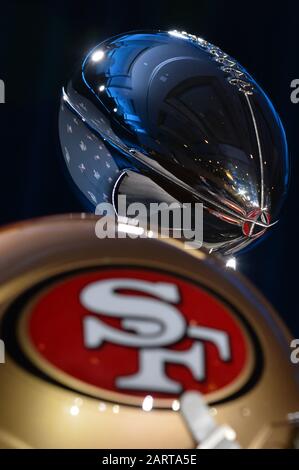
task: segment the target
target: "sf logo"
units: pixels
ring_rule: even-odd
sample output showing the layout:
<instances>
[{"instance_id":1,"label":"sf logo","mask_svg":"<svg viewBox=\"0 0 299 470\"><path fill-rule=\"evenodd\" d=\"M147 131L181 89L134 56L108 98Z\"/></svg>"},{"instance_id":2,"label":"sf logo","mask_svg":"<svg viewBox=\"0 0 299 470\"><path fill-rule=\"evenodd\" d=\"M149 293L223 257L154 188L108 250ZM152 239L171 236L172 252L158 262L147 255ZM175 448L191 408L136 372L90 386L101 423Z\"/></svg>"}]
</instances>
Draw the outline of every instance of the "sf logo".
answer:
<instances>
[{"instance_id":1,"label":"sf logo","mask_svg":"<svg viewBox=\"0 0 299 470\"><path fill-rule=\"evenodd\" d=\"M83 306L94 314L85 316L83 320L83 327L84 343L86 348L98 349L106 342L138 349L138 372L132 375L116 378L116 385L119 389L144 390L150 390L159 392L178 393L182 391L182 387L180 383L168 377L165 371L165 364L177 364L188 368L196 381L206 380L205 342L213 343L222 361L229 361L231 357L230 343L227 333L213 328L187 325L185 318L176 306L181 300L179 289L175 284L162 282L153 282L135 279L110 279L93 282L81 290L80 299ZM186 337L193 340L192 346L187 350L171 350L170 347ZM106 323L101 319L101 315L120 319L122 328L116 328ZM139 295L122 295L122 290L139 293Z\"/></svg>"}]
</instances>

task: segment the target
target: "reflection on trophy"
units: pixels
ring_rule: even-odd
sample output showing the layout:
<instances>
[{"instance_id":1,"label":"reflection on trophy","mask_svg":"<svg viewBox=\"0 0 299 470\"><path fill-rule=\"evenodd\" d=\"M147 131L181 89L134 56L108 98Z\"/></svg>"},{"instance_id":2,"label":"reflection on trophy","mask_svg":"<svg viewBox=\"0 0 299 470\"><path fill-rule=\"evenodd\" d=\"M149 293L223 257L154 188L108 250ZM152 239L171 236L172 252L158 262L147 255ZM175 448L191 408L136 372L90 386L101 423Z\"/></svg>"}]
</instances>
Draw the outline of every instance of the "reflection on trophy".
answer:
<instances>
[{"instance_id":1,"label":"reflection on trophy","mask_svg":"<svg viewBox=\"0 0 299 470\"><path fill-rule=\"evenodd\" d=\"M210 252L219 251L226 255L234 253L253 243L270 227L278 222L279 211L285 195L288 179L288 162L286 141L280 120L270 101L253 79L237 62L217 47L195 36L175 31L155 33L135 33L118 36L102 43L90 52L63 92L60 116L60 136L67 168L87 207L94 207L103 201L111 201L117 211L119 195L126 195L128 202L159 202L202 203L204 210L203 237L204 245Z\"/></svg>"}]
</instances>

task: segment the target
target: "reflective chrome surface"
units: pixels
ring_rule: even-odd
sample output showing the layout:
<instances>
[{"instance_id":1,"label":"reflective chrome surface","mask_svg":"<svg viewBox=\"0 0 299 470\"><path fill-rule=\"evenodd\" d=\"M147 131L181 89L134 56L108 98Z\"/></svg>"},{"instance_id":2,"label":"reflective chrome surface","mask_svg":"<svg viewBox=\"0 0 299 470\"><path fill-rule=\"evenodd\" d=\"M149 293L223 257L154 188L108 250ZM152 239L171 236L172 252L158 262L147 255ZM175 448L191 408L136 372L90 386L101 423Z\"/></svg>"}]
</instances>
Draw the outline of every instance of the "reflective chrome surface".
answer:
<instances>
[{"instance_id":1,"label":"reflective chrome surface","mask_svg":"<svg viewBox=\"0 0 299 470\"><path fill-rule=\"evenodd\" d=\"M152 201L157 187L157 201L161 200L161 194L167 194L167 200L177 200L181 202L202 202L204 206L204 245L212 251L220 250L228 255L243 248L263 234L268 227L277 222L280 208L286 192L288 176L288 161L286 140L281 122L270 101L253 79L234 59L206 41L183 32L171 31L167 32L136 32L121 35L103 42L85 57L80 68L63 91L60 119L60 135L66 164L72 179L83 195L86 204L90 208L103 201L111 201L114 187L118 181L116 194L128 194L130 202L144 199L144 188L152 186L148 202ZM132 171L140 174L138 178L132 178ZM126 170L130 170L131 178L126 178ZM130 189L130 181L135 182Z\"/></svg>"}]
</instances>

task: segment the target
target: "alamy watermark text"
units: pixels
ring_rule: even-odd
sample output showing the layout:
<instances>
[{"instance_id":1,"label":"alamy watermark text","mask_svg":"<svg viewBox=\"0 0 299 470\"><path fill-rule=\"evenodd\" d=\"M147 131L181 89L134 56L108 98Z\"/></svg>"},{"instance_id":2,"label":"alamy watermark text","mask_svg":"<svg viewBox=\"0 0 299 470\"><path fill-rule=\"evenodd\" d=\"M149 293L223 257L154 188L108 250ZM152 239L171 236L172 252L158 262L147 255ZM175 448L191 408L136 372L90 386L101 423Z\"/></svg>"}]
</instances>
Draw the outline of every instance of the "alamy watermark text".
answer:
<instances>
[{"instance_id":1,"label":"alamy watermark text","mask_svg":"<svg viewBox=\"0 0 299 470\"><path fill-rule=\"evenodd\" d=\"M4 81L0 79L0 104L4 104L5 102L5 85Z\"/></svg>"}]
</instances>

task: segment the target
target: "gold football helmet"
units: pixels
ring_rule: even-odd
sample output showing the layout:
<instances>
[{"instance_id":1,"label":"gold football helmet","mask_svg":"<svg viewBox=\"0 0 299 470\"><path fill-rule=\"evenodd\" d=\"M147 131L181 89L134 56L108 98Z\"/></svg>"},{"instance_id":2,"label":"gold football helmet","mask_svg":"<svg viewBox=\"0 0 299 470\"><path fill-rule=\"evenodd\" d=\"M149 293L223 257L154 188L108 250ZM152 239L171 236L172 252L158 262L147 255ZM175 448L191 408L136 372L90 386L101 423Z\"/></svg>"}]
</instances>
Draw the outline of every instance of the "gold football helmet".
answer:
<instances>
[{"instance_id":1,"label":"gold football helmet","mask_svg":"<svg viewBox=\"0 0 299 470\"><path fill-rule=\"evenodd\" d=\"M247 448L294 447L297 438L294 424L298 418L299 402L298 367L290 361L290 336L280 319L260 293L241 276L225 268L222 261L208 255L203 251L185 250L178 241L138 238L98 239L95 234L96 217L75 215L47 218L11 226L1 232L0 239L0 319L3 363L0 367L0 447L7 448L214 448L240 447Z\"/></svg>"}]
</instances>

